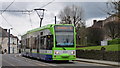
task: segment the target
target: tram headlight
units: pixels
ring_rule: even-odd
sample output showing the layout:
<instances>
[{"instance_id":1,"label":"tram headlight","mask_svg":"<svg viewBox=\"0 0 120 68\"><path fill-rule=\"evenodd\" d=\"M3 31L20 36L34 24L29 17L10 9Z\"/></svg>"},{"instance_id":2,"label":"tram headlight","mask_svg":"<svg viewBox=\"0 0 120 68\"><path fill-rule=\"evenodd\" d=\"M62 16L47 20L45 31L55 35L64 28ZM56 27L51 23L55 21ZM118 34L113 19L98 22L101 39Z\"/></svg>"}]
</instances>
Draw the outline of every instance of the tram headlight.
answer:
<instances>
[{"instance_id":1,"label":"tram headlight","mask_svg":"<svg viewBox=\"0 0 120 68\"><path fill-rule=\"evenodd\" d=\"M75 51L72 51L71 54L75 54Z\"/></svg>"},{"instance_id":2,"label":"tram headlight","mask_svg":"<svg viewBox=\"0 0 120 68\"><path fill-rule=\"evenodd\" d=\"M55 54L59 54L59 52L55 51Z\"/></svg>"}]
</instances>

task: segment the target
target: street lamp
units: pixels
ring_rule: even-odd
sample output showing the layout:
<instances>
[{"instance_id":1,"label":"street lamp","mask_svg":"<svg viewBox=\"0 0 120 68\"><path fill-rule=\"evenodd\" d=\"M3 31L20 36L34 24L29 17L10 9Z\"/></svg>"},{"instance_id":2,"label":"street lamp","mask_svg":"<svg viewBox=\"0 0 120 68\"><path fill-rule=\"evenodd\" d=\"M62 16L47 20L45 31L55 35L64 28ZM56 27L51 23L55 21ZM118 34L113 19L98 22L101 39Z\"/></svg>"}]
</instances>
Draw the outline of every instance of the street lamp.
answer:
<instances>
[{"instance_id":1,"label":"street lamp","mask_svg":"<svg viewBox=\"0 0 120 68\"><path fill-rule=\"evenodd\" d=\"M39 9L34 9L39 17L40 19L40 26L41 28L43 17L44 17L44 13L45 9L37 8ZM38 10L43 12L42 13L42 14L39 13Z\"/></svg>"},{"instance_id":2,"label":"street lamp","mask_svg":"<svg viewBox=\"0 0 120 68\"><path fill-rule=\"evenodd\" d=\"M10 54L10 29L13 29L11 28L9 29L8 30L8 54Z\"/></svg>"}]
</instances>

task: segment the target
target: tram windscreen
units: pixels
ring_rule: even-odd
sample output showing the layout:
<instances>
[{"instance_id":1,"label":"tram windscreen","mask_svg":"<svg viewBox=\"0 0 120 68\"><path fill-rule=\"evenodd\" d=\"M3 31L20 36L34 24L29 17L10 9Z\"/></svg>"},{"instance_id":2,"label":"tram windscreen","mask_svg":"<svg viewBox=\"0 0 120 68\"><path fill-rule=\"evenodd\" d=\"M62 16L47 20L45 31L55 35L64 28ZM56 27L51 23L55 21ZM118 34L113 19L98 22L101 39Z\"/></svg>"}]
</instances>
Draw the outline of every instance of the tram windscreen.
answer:
<instances>
[{"instance_id":1,"label":"tram windscreen","mask_svg":"<svg viewBox=\"0 0 120 68\"><path fill-rule=\"evenodd\" d=\"M74 32L73 26L55 26L56 42L56 47L74 47L74 33L73 30Z\"/></svg>"}]
</instances>

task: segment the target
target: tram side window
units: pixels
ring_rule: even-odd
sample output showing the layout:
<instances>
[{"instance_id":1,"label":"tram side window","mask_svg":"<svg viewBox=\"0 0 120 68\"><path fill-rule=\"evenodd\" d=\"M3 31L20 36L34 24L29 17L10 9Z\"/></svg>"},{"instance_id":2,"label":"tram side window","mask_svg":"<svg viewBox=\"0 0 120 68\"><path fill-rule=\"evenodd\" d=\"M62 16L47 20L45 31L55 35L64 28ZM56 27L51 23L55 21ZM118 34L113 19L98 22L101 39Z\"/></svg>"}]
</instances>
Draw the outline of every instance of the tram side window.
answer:
<instances>
[{"instance_id":1,"label":"tram side window","mask_svg":"<svg viewBox=\"0 0 120 68\"><path fill-rule=\"evenodd\" d=\"M36 50L39 44L39 37L36 37L36 43L35 48Z\"/></svg>"},{"instance_id":2,"label":"tram side window","mask_svg":"<svg viewBox=\"0 0 120 68\"><path fill-rule=\"evenodd\" d=\"M36 49L39 49L39 43L40 45L39 36L38 34L37 38L37 42Z\"/></svg>"},{"instance_id":3,"label":"tram side window","mask_svg":"<svg viewBox=\"0 0 120 68\"><path fill-rule=\"evenodd\" d=\"M40 45L40 49L46 49L46 36L42 36L40 40L41 44Z\"/></svg>"},{"instance_id":4,"label":"tram side window","mask_svg":"<svg viewBox=\"0 0 120 68\"><path fill-rule=\"evenodd\" d=\"M26 39L26 49L30 48L29 47L29 39Z\"/></svg>"},{"instance_id":5,"label":"tram side window","mask_svg":"<svg viewBox=\"0 0 120 68\"><path fill-rule=\"evenodd\" d=\"M47 40L46 38L47 44L47 48L45 49L52 50L53 44L53 35L47 35Z\"/></svg>"},{"instance_id":6,"label":"tram side window","mask_svg":"<svg viewBox=\"0 0 120 68\"><path fill-rule=\"evenodd\" d=\"M48 48L47 47L47 38L48 37L44 36L44 49Z\"/></svg>"},{"instance_id":7,"label":"tram side window","mask_svg":"<svg viewBox=\"0 0 120 68\"><path fill-rule=\"evenodd\" d=\"M32 48L35 49L36 49L36 40L37 42L36 37L34 37L33 40Z\"/></svg>"},{"instance_id":8,"label":"tram side window","mask_svg":"<svg viewBox=\"0 0 120 68\"><path fill-rule=\"evenodd\" d=\"M26 47L26 40L21 40L21 44L22 52L24 52Z\"/></svg>"},{"instance_id":9,"label":"tram side window","mask_svg":"<svg viewBox=\"0 0 120 68\"><path fill-rule=\"evenodd\" d=\"M44 49L43 44L44 46L44 37L41 37L40 40L41 43L40 46L41 44L40 49Z\"/></svg>"}]
</instances>

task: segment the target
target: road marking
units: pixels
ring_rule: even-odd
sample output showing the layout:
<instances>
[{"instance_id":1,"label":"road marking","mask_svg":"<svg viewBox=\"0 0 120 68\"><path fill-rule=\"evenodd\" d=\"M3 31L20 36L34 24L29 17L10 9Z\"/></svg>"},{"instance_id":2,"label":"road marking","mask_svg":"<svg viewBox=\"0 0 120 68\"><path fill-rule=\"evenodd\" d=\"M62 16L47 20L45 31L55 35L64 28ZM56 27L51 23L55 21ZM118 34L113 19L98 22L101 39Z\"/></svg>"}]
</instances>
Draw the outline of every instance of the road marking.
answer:
<instances>
[{"instance_id":1,"label":"road marking","mask_svg":"<svg viewBox=\"0 0 120 68\"><path fill-rule=\"evenodd\" d=\"M42 64L34 63L40 66L47 66L43 64Z\"/></svg>"},{"instance_id":2,"label":"road marking","mask_svg":"<svg viewBox=\"0 0 120 68\"><path fill-rule=\"evenodd\" d=\"M54 64L45 63L43 63L51 66L58 66Z\"/></svg>"}]
</instances>

